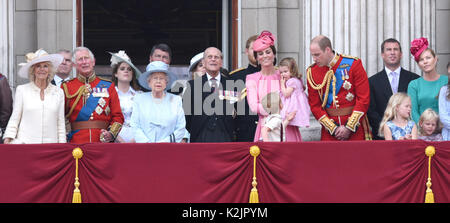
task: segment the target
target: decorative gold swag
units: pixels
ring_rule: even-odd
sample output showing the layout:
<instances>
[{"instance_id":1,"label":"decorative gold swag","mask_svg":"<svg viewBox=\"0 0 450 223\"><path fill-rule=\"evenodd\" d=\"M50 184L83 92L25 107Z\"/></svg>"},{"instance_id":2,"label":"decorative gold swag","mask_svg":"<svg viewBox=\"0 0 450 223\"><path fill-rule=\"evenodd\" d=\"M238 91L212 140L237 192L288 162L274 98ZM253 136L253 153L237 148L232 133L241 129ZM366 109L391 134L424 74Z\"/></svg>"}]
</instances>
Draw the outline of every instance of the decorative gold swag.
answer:
<instances>
[{"instance_id":1,"label":"decorative gold swag","mask_svg":"<svg viewBox=\"0 0 450 223\"><path fill-rule=\"evenodd\" d=\"M252 187L249 199L249 203L259 203L259 197L257 188L256 173L256 158L261 154L260 148L255 145L250 147L250 153L253 158L253 170ZM429 146L425 148L425 153L428 158L428 176L426 186L427 187L426 192L425 199L425 203L434 203L434 195L431 188L432 183L431 182L431 160L432 156L434 156L436 152L434 146ZM81 193L79 188L80 186L78 175L78 160L82 158L84 152L79 148L75 148L72 152L72 156L74 157L76 166L75 173L75 184L74 182L75 190L74 188L72 203L82 203L81 197Z\"/></svg>"}]
</instances>

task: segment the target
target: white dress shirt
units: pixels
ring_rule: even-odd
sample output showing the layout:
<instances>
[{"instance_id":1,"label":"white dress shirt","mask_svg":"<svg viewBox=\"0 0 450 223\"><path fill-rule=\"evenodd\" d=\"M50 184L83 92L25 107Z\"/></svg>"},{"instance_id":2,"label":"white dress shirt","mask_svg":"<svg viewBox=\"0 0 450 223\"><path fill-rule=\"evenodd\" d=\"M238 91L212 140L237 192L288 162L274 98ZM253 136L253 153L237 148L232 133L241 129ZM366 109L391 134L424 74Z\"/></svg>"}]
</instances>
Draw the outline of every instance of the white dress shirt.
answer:
<instances>
[{"instance_id":1,"label":"white dress shirt","mask_svg":"<svg viewBox=\"0 0 450 223\"><path fill-rule=\"evenodd\" d=\"M116 87L115 87L119 97L120 105L122 112L124 116L124 122L120 132L119 131L119 136L126 142L130 142L133 138L134 140L134 135L133 133L130 125L131 117L133 110L134 103L134 99L136 95L142 93L141 91L135 91L131 86L129 89L126 93L124 93L118 89L117 85Z\"/></svg>"},{"instance_id":2,"label":"white dress shirt","mask_svg":"<svg viewBox=\"0 0 450 223\"><path fill-rule=\"evenodd\" d=\"M393 72L397 74L399 79L400 79L400 77L401 67L399 67L395 70L393 71L386 67L385 66L385 71L388 77L389 81L389 83L393 83L392 82L393 77L391 73Z\"/></svg>"},{"instance_id":3,"label":"white dress shirt","mask_svg":"<svg viewBox=\"0 0 450 223\"><path fill-rule=\"evenodd\" d=\"M57 75L55 75L54 78L55 83L58 88L60 88L63 81L67 81L71 79L71 78L70 74L66 79L63 79Z\"/></svg>"},{"instance_id":4,"label":"white dress shirt","mask_svg":"<svg viewBox=\"0 0 450 223\"><path fill-rule=\"evenodd\" d=\"M218 88L220 85L221 75L220 73L215 77L217 86ZM211 80L213 77L207 73L206 73L208 81L210 87L212 86L212 82Z\"/></svg>"}]
</instances>

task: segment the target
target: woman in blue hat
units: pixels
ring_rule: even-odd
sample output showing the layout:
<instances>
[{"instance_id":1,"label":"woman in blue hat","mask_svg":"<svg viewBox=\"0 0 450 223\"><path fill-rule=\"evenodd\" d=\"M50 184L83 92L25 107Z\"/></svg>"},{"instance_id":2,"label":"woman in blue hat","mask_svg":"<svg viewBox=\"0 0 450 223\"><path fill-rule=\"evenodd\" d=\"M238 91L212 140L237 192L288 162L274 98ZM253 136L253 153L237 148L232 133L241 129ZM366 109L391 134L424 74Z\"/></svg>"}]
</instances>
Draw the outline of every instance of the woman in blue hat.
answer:
<instances>
[{"instance_id":1,"label":"woman in blue hat","mask_svg":"<svg viewBox=\"0 0 450 223\"><path fill-rule=\"evenodd\" d=\"M146 72L139 76L139 81L140 85L150 91L136 96L134 102L133 112L131 118L131 124L136 142L141 143L164 142L182 142L184 138L189 138L185 126L186 124L184 111L182 105L182 97L167 92L168 85L171 81L169 76L168 65L160 61L153 61L147 67Z\"/></svg>"}]
</instances>

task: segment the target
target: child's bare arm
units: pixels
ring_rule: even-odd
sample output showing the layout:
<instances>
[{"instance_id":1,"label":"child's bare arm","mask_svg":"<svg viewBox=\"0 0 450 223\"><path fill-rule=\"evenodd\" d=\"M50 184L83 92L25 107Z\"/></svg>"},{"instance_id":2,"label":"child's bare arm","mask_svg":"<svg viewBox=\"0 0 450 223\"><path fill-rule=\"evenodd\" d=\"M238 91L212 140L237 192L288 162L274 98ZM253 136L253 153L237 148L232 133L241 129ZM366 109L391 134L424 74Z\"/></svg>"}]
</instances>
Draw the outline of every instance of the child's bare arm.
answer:
<instances>
[{"instance_id":1,"label":"child's bare arm","mask_svg":"<svg viewBox=\"0 0 450 223\"><path fill-rule=\"evenodd\" d=\"M261 134L264 142L266 142L270 141L269 138L268 134L271 130L271 129L267 127L263 127L261 131Z\"/></svg>"}]
</instances>

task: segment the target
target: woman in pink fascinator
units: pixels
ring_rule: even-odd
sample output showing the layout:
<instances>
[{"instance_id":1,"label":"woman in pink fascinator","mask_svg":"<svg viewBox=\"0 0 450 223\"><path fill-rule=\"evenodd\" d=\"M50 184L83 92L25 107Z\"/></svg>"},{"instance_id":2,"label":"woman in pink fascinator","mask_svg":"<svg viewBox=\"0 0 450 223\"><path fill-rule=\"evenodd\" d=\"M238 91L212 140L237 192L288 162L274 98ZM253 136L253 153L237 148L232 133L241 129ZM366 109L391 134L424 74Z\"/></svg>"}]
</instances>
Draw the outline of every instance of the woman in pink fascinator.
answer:
<instances>
[{"instance_id":1,"label":"woman in pink fascinator","mask_svg":"<svg viewBox=\"0 0 450 223\"><path fill-rule=\"evenodd\" d=\"M412 103L411 112L412 119L418 124L420 116L426 109L430 108L439 113L438 97L441 87L448 83L448 76L444 75L439 75L436 68L438 59L434 51L429 46L428 40L423 37L412 40L410 51L415 60L423 73L422 77L410 82L407 91Z\"/></svg>"},{"instance_id":2,"label":"woman in pink fascinator","mask_svg":"<svg viewBox=\"0 0 450 223\"><path fill-rule=\"evenodd\" d=\"M281 76L279 71L275 68L276 60L275 36L270 31L262 31L253 44L254 55L258 65L262 68L260 71L246 76L246 80L247 98L249 106L252 112L257 113L259 117L258 123L255 134L254 142L262 140L261 131L265 121L265 118L270 115L266 112L262 103L262 99L267 95L273 92L277 93L281 90L280 84Z\"/></svg>"}]
</instances>

